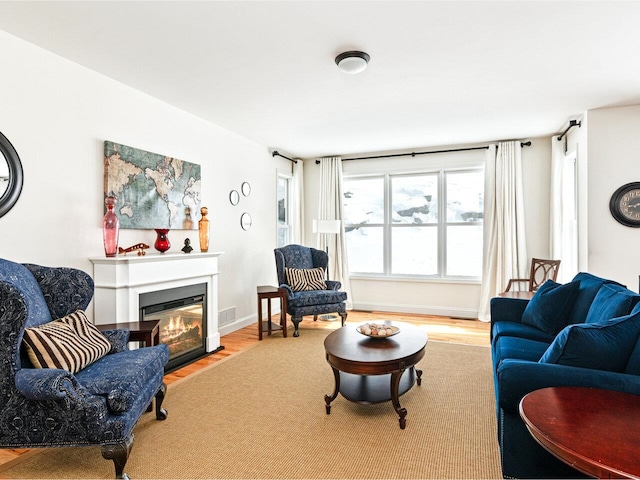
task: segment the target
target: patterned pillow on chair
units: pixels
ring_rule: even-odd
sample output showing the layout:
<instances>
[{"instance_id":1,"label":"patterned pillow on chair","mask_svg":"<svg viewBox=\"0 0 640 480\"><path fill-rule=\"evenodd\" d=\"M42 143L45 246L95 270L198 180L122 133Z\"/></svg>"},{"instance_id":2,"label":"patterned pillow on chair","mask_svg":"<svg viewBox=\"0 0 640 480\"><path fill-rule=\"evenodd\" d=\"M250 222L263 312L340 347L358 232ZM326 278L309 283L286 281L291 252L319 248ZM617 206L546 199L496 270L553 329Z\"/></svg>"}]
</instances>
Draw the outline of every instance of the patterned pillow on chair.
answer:
<instances>
[{"instance_id":1,"label":"patterned pillow on chair","mask_svg":"<svg viewBox=\"0 0 640 480\"><path fill-rule=\"evenodd\" d=\"M30 360L35 368L55 368L67 370L72 373L76 373L107 354L111 349L111 344L103 334L88 320L84 311L79 310L67 316L36 327L26 328L23 340Z\"/></svg>"},{"instance_id":2,"label":"patterned pillow on chair","mask_svg":"<svg viewBox=\"0 0 640 480\"><path fill-rule=\"evenodd\" d=\"M326 290L326 286L324 269L321 267L310 269L298 269L286 267L285 270L286 272L287 282L291 287L294 292L302 291L321 290Z\"/></svg>"}]
</instances>

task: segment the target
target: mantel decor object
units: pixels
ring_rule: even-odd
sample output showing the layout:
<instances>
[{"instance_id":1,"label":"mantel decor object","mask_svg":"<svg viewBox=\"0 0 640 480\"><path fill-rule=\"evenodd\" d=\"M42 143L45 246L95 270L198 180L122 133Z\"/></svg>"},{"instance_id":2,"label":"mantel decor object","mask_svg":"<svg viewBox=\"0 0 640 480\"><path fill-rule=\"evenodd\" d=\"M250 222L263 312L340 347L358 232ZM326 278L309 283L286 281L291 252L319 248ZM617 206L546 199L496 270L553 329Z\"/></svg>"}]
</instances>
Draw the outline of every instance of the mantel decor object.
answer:
<instances>
[{"instance_id":1,"label":"mantel decor object","mask_svg":"<svg viewBox=\"0 0 640 480\"><path fill-rule=\"evenodd\" d=\"M132 252L136 252L137 256L142 256L146 255L146 254L145 250L149 248L149 245L148 245L144 243L139 243L132 246L125 248L119 247L118 249L118 253L123 255L126 256L126 254Z\"/></svg>"},{"instance_id":2,"label":"mantel decor object","mask_svg":"<svg viewBox=\"0 0 640 480\"><path fill-rule=\"evenodd\" d=\"M162 253L166 252L170 247L171 245L167 235L170 229L155 229L157 236L156 240L154 245L155 249Z\"/></svg>"},{"instance_id":3,"label":"mantel decor object","mask_svg":"<svg viewBox=\"0 0 640 480\"><path fill-rule=\"evenodd\" d=\"M209 220L207 217L208 211L207 207L201 207L200 211L202 216L198 223L199 237L200 248L201 252L207 252L209 247Z\"/></svg>"},{"instance_id":4,"label":"mantel decor object","mask_svg":"<svg viewBox=\"0 0 640 480\"><path fill-rule=\"evenodd\" d=\"M105 253L106 257L116 257L118 250L119 226L119 221L117 216L114 211L114 208L116 201L115 197L111 196L107 196L105 200L105 204L107 210L103 218L102 226L103 230L103 238Z\"/></svg>"},{"instance_id":5,"label":"mantel decor object","mask_svg":"<svg viewBox=\"0 0 640 480\"><path fill-rule=\"evenodd\" d=\"M186 254L190 253L193 249L190 244L190 242L191 242L189 238L186 238L184 241L184 245L182 249L181 250Z\"/></svg>"}]
</instances>

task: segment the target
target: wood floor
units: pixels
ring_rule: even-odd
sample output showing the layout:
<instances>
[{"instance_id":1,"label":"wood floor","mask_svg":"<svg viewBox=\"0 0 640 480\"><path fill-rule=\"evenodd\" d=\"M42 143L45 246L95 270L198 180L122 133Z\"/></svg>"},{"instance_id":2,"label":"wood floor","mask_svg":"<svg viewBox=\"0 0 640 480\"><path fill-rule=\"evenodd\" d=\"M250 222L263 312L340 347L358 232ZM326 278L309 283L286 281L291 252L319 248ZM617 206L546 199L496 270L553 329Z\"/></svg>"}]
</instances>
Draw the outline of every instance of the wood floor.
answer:
<instances>
[{"instance_id":1,"label":"wood floor","mask_svg":"<svg viewBox=\"0 0 640 480\"><path fill-rule=\"evenodd\" d=\"M475 345L489 346L489 324L475 320L459 319L448 317L380 312L349 311L346 325L356 325L361 323L383 319L414 324L427 332L429 340ZM224 349L166 375L164 380L167 385L190 376L201 369L245 350L259 342L257 325L251 325L221 337L221 343ZM38 452L38 449L0 449L0 472ZM313 321L311 317L306 317L301 324L301 329L311 328L334 329L339 328L341 324L339 320L333 321ZM288 326L288 340L297 341L293 336L293 328L289 321ZM275 321L279 322L279 317L275 316ZM273 335L282 335L280 332Z\"/></svg>"}]
</instances>

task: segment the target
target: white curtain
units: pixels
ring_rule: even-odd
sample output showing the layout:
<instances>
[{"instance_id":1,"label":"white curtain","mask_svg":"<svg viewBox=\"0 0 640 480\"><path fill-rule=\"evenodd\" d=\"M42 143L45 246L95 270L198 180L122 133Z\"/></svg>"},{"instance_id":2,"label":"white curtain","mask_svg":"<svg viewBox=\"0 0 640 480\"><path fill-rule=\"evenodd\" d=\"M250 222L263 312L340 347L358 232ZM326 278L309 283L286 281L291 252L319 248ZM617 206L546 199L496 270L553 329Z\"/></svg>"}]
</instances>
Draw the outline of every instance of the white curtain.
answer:
<instances>
[{"instance_id":1,"label":"white curtain","mask_svg":"<svg viewBox=\"0 0 640 480\"><path fill-rule=\"evenodd\" d=\"M559 136L553 136L552 140L551 163L550 220L550 258L562 260L557 279L560 283L569 282L577 272L578 268L577 251L576 172L575 155L567 155L566 150L566 140L558 141Z\"/></svg>"},{"instance_id":2,"label":"white curtain","mask_svg":"<svg viewBox=\"0 0 640 480\"><path fill-rule=\"evenodd\" d=\"M298 159L293 165L292 171L293 175L291 182L290 201L290 243L304 245L304 195L303 187L304 183L304 167L302 159Z\"/></svg>"},{"instance_id":3,"label":"white curtain","mask_svg":"<svg viewBox=\"0 0 640 480\"><path fill-rule=\"evenodd\" d=\"M340 220L340 234L317 234L317 248L323 250L328 247L329 255L329 271L332 279L342 282L342 290L347 292L347 309L352 306L350 285L348 271L347 253L343 215L342 161L340 157L328 157L320 159L320 180L318 220Z\"/></svg>"},{"instance_id":4,"label":"white curtain","mask_svg":"<svg viewBox=\"0 0 640 480\"><path fill-rule=\"evenodd\" d=\"M511 142L500 142L497 146L491 145L488 150L485 170L483 274L478 318L483 321L490 321L490 313L489 309L490 299L504 290L510 278L525 278L529 262L526 250L521 160L521 142L509 141Z\"/></svg>"},{"instance_id":5,"label":"white curtain","mask_svg":"<svg viewBox=\"0 0 640 480\"><path fill-rule=\"evenodd\" d=\"M562 181L563 163L565 155L565 142L558 140L560 136L553 136L551 139L552 146L551 151L551 171L550 194L550 255L552 259L561 259L562 249Z\"/></svg>"}]
</instances>

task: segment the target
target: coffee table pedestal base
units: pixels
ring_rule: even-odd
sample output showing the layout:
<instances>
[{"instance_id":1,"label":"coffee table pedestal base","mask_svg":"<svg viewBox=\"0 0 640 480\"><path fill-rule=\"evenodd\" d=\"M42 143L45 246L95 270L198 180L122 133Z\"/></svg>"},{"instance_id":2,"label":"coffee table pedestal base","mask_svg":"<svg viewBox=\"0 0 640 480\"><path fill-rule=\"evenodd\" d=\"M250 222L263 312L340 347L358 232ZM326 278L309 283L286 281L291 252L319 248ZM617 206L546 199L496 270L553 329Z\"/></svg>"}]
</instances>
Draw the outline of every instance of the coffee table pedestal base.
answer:
<instances>
[{"instance_id":1,"label":"coffee table pedestal base","mask_svg":"<svg viewBox=\"0 0 640 480\"><path fill-rule=\"evenodd\" d=\"M396 412L399 416L399 424L401 429L406 428L406 420L407 410L399 404L399 397L411 389L416 382L420 386L422 371L414 367L404 370L382 375L359 375L342 372L332 367L335 381L335 389L331 395L325 395L326 413L330 415L331 403L340 394L349 401L362 404L373 404L391 401Z\"/></svg>"}]
</instances>

